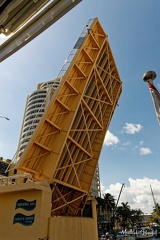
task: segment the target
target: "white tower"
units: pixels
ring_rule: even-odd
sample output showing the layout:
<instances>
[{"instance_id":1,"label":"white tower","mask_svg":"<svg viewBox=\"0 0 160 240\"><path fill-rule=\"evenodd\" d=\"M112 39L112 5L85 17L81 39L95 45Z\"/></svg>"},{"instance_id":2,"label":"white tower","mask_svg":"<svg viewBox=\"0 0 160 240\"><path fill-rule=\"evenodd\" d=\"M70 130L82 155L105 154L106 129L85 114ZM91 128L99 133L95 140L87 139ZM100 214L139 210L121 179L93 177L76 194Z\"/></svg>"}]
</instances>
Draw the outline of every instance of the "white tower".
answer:
<instances>
[{"instance_id":1,"label":"white tower","mask_svg":"<svg viewBox=\"0 0 160 240\"><path fill-rule=\"evenodd\" d=\"M37 85L37 90L31 93L27 98L26 104L23 121L21 130L19 143L18 146L18 150L16 156L16 161L18 161L25 148L29 141L33 133L43 114L53 94L57 88L60 82L61 78L56 78L56 79L46 82Z\"/></svg>"}]
</instances>

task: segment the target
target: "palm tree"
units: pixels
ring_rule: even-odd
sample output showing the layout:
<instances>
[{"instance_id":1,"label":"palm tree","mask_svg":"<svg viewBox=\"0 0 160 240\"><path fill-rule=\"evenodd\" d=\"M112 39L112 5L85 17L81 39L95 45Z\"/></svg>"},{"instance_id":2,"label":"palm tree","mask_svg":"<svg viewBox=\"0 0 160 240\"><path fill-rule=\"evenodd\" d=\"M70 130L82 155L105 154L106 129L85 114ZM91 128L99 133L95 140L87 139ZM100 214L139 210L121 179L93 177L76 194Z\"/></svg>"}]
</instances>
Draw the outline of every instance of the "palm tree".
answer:
<instances>
[{"instance_id":1,"label":"palm tree","mask_svg":"<svg viewBox=\"0 0 160 240\"><path fill-rule=\"evenodd\" d=\"M118 218L117 218L119 222L119 223L123 228L124 230L127 226L128 228L129 222L130 217L131 219L131 209L127 201L126 203L122 202L121 205L122 206L117 207L116 212L116 218L118 215Z\"/></svg>"},{"instance_id":2,"label":"palm tree","mask_svg":"<svg viewBox=\"0 0 160 240\"><path fill-rule=\"evenodd\" d=\"M113 212L115 208L115 198L109 193L107 193L103 195L103 198L99 197L96 198L98 204L97 207L97 211L98 219L100 219L104 222L107 222L104 227L109 231L113 228L111 221L113 214ZM103 214L100 213L102 212Z\"/></svg>"},{"instance_id":3,"label":"palm tree","mask_svg":"<svg viewBox=\"0 0 160 240\"><path fill-rule=\"evenodd\" d=\"M132 229L138 222L142 222L143 218L143 212L139 209L131 209L127 201L125 204L123 201L121 204L121 206L117 207L116 214L116 219L119 225L123 227L124 230L127 227L132 226Z\"/></svg>"},{"instance_id":4,"label":"palm tree","mask_svg":"<svg viewBox=\"0 0 160 240\"><path fill-rule=\"evenodd\" d=\"M154 222L160 224L160 206L157 202L154 208L153 207L152 217L151 218L152 222Z\"/></svg>"},{"instance_id":5,"label":"palm tree","mask_svg":"<svg viewBox=\"0 0 160 240\"><path fill-rule=\"evenodd\" d=\"M156 203L154 208L153 209L153 213L158 216L160 217L160 204Z\"/></svg>"},{"instance_id":6,"label":"palm tree","mask_svg":"<svg viewBox=\"0 0 160 240\"><path fill-rule=\"evenodd\" d=\"M135 226L138 222L142 222L143 220L143 212L139 209L135 209L137 210L131 210L131 212L130 221L129 219L131 227L134 228Z\"/></svg>"},{"instance_id":7,"label":"palm tree","mask_svg":"<svg viewBox=\"0 0 160 240\"><path fill-rule=\"evenodd\" d=\"M115 209L115 199L110 193L106 193L104 196L103 210L105 210L109 213L114 211L113 210Z\"/></svg>"},{"instance_id":8,"label":"palm tree","mask_svg":"<svg viewBox=\"0 0 160 240\"><path fill-rule=\"evenodd\" d=\"M110 193L106 193L104 196L104 202L102 207L102 211L106 212L108 223L108 227L109 229L107 230L111 231L113 230L114 224L114 217L113 217L116 204L115 203L115 199Z\"/></svg>"}]
</instances>

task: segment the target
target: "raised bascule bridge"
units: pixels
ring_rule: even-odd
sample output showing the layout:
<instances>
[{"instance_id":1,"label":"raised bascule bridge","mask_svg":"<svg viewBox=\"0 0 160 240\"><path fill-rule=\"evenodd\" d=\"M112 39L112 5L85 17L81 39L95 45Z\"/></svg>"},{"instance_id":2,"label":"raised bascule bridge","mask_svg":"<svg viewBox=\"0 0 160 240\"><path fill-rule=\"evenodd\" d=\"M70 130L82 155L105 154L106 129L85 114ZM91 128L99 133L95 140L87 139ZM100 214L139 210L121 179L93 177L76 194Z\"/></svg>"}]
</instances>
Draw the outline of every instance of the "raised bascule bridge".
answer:
<instances>
[{"instance_id":1,"label":"raised bascule bridge","mask_svg":"<svg viewBox=\"0 0 160 240\"><path fill-rule=\"evenodd\" d=\"M15 167L14 171L16 175L1 179L0 196L0 203L3 208L0 208L0 220L1 226L0 239L7 240L36 240L40 239L59 240L64 239L69 240L76 239L91 240L98 239L97 231L96 204L94 198L90 198L89 194L103 144L105 135L110 123L122 90L122 85L107 37L98 19L96 18L89 20L76 43L58 76L61 81L31 138ZM88 209L91 209L89 215L87 215Z\"/></svg>"}]
</instances>

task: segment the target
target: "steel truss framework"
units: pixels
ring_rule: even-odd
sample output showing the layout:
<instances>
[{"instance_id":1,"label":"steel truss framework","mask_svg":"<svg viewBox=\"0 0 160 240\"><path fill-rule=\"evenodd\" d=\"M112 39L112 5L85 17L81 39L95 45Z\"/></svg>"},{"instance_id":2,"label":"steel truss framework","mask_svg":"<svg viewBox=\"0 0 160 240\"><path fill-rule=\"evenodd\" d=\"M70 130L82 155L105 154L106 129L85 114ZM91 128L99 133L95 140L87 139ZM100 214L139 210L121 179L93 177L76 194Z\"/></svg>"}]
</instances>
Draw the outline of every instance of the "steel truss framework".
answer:
<instances>
[{"instance_id":1,"label":"steel truss framework","mask_svg":"<svg viewBox=\"0 0 160 240\"><path fill-rule=\"evenodd\" d=\"M52 206L51 215L70 215L74 216L82 214L96 169L104 138L112 117L122 90L122 85L106 35L97 18L94 19L83 40L81 45L75 55L63 77L63 78L39 124L25 150L17 164L17 168L32 174L34 179L38 181L45 180L49 182L52 190Z\"/></svg>"}]
</instances>

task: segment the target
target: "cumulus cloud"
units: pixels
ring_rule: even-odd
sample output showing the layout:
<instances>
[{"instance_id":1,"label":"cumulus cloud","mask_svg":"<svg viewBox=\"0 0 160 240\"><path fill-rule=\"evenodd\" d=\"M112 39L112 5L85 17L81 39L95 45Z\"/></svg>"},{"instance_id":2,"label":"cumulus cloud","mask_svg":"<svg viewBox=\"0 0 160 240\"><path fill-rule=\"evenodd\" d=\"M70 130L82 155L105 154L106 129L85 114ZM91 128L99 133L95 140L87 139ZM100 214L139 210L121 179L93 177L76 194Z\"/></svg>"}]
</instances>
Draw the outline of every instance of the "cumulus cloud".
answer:
<instances>
[{"instance_id":1,"label":"cumulus cloud","mask_svg":"<svg viewBox=\"0 0 160 240\"><path fill-rule=\"evenodd\" d=\"M105 136L104 143L104 145L108 146L112 146L118 144L119 142L119 141L118 137L114 135L108 130Z\"/></svg>"},{"instance_id":2,"label":"cumulus cloud","mask_svg":"<svg viewBox=\"0 0 160 240\"><path fill-rule=\"evenodd\" d=\"M123 126L124 131L128 134L132 134L139 133L143 127L142 126L141 124L126 123L125 124L124 128Z\"/></svg>"},{"instance_id":3,"label":"cumulus cloud","mask_svg":"<svg viewBox=\"0 0 160 240\"><path fill-rule=\"evenodd\" d=\"M144 146L144 143L141 139L138 144L138 145L133 146L131 141L129 140L124 142L121 141L121 144L120 144L119 144L117 149L122 150L128 150L126 149L130 146L132 149L132 151L137 151L141 154L139 155L147 155L152 153L152 150L150 148L146 147L142 147L143 144ZM110 147L114 147L119 143L120 143L120 139L108 130L105 136L104 142L103 144ZM122 128L124 129L126 133L130 134L134 134L140 132L143 127L141 126L143 125L130 123L125 123L125 126Z\"/></svg>"},{"instance_id":4,"label":"cumulus cloud","mask_svg":"<svg viewBox=\"0 0 160 240\"><path fill-rule=\"evenodd\" d=\"M140 155L147 155L152 153L151 149L146 147L147 148L142 147L138 150L140 150Z\"/></svg>"},{"instance_id":5,"label":"cumulus cloud","mask_svg":"<svg viewBox=\"0 0 160 240\"><path fill-rule=\"evenodd\" d=\"M120 206L122 202L126 203L127 201L129 205L130 205L131 209L141 209L141 211L145 214L149 214L153 211L154 205L153 199L150 186L151 186L153 191L156 202L160 202L160 181L156 179L150 179L145 177L141 179L135 179L129 178L128 181L129 184L125 184L127 185L123 188L119 201L118 206ZM121 183L117 183L115 184L111 184L108 189L103 186L101 187L102 195L106 193L110 193L117 200L119 195L122 184Z\"/></svg>"},{"instance_id":6,"label":"cumulus cloud","mask_svg":"<svg viewBox=\"0 0 160 240\"><path fill-rule=\"evenodd\" d=\"M147 155L152 153L152 150L150 148L146 147L140 147L143 145L143 141L140 141L139 143L139 147L138 145L133 147L132 150L133 151L137 150L137 148L141 156L142 155Z\"/></svg>"}]
</instances>

